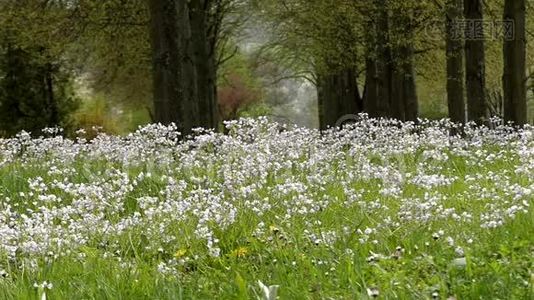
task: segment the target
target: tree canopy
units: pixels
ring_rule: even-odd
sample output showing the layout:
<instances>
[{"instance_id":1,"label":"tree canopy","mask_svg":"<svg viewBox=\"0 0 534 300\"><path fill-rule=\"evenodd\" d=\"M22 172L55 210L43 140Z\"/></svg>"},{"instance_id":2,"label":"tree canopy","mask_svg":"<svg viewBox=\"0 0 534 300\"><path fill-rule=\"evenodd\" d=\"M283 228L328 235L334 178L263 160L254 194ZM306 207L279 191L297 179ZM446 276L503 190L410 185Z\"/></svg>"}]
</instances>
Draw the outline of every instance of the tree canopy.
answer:
<instances>
[{"instance_id":1,"label":"tree canopy","mask_svg":"<svg viewBox=\"0 0 534 300\"><path fill-rule=\"evenodd\" d=\"M419 116L434 117L448 116L455 122L473 121L486 125L491 114L520 125L532 121L534 59L532 55L534 26L529 12L533 1L430 0L426 1L277 0L153 0L111 1L79 0L75 1L3 0L0 4L0 31L2 62L3 107L14 107L15 102L36 101L35 108L50 119L42 124L66 124L81 90L109 99L112 107L143 112L148 120L166 123L175 122L187 134L196 126L217 129L223 119L237 117L236 113L219 113L222 103L235 103L246 108L249 99L259 101L268 96L236 76L242 72L225 69L219 74L222 65L237 66L232 57L241 56L239 68L250 68L246 76L266 76L266 70L281 80L306 80L317 88L318 110L321 128L332 126L343 116L365 112L371 116L416 121ZM260 45L249 51L250 41L241 39L247 30L261 34ZM33 96L36 90L46 90L46 80L53 85L48 96ZM481 29L482 38L472 38L469 25ZM20 72L17 83L5 75L13 70ZM267 79L256 79L268 90ZM513 32L508 32L510 23L514 23ZM217 100L221 90L225 100ZM236 94L236 85L243 91Z\"/></svg>"}]
</instances>

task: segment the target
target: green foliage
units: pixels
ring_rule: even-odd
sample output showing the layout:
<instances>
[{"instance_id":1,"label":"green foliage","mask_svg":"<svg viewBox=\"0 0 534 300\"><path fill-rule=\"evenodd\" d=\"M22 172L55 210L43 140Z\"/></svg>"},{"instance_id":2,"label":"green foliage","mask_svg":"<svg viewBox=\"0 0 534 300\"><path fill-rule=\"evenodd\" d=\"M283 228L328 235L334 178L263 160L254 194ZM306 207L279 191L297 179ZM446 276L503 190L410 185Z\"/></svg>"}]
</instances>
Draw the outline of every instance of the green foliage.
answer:
<instances>
[{"instance_id":1,"label":"green foliage","mask_svg":"<svg viewBox=\"0 0 534 300\"><path fill-rule=\"evenodd\" d=\"M119 132L117 121L113 117L109 109L109 105L105 99L101 97L96 97L89 99L84 99L80 108L75 114L74 117L77 127L84 130L94 136L97 132L96 128L110 134L118 134Z\"/></svg>"},{"instance_id":2,"label":"green foliage","mask_svg":"<svg viewBox=\"0 0 534 300\"><path fill-rule=\"evenodd\" d=\"M239 117L248 118L254 118L262 116L267 116L271 114L272 112L272 108L263 101L259 101L254 103L253 103L245 107L238 112Z\"/></svg>"},{"instance_id":3,"label":"green foliage","mask_svg":"<svg viewBox=\"0 0 534 300\"><path fill-rule=\"evenodd\" d=\"M241 52L237 46L234 46L234 53L220 68L218 74L218 101L220 118L223 120L228 120L246 116L255 117L268 114L270 110L266 103L262 101L263 96L262 83L254 74L254 66L253 61L248 55Z\"/></svg>"},{"instance_id":4,"label":"green foliage","mask_svg":"<svg viewBox=\"0 0 534 300\"><path fill-rule=\"evenodd\" d=\"M77 26L84 28L84 32L76 36L66 49L70 61L84 76L89 86L95 94L103 94L112 105L125 106L147 106L152 100L151 53L148 28L149 16L145 2L140 0L128 1L106 1L84 0L78 2L78 9L84 12L84 17L77 22Z\"/></svg>"},{"instance_id":5,"label":"green foliage","mask_svg":"<svg viewBox=\"0 0 534 300\"><path fill-rule=\"evenodd\" d=\"M424 92L429 92L429 97L424 99L421 104L420 117L423 118L427 118L433 120L443 119L448 117L448 115L446 99L442 99L441 102L439 97L443 95L435 92L430 90L428 90Z\"/></svg>"},{"instance_id":6,"label":"green foliage","mask_svg":"<svg viewBox=\"0 0 534 300\"><path fill-rule=\"evenodd\" d=\"M0 132L4 135L13 135L22 130L28 131L34 134L40 134L40 128L59 126L68 129L71 125L69 114L77 108L77 100L74 95L72 83L68 73L55 63L51 58L47 56L45 48L22 48L8 43L0 47Z\"/></svg>"},{"instance_id":7,"label":"green foliage","mask_svg":"<svg viewBox=\"0 0 534 300\"><path fill-rule=\"evenodd\" d=\"M73 114L74 123L76 128L83 129L93 138L99 130L111 134L123 134L134 131L141 125L147 124L151 122L149 114L148 108L141 106L134 107L133 105L129 106L125 104L119 104L109 101L109 97L105 94L87 95L82 99L80 108Z\"/></svg>"},{"instance_id":8,"label":"green foliage","mask_svg":"<svg viewBox=\"0 0 534 300\"><path fill-rule=\"evenodd\" d=\"M242 79L244 84L250 87L258 88L260 85L260 83L253 72L253 62L249 56L241 51L238 46L233 42L232 45L226 47L225 52L232 52L231 56L219 67L218 74L217 82L218 86L224 86L228 84L228 77L232 75L238 76Z\"/></svg>"},{"instance_id":9,"label":"green foliage","mask_svg":"<svg viewBox=\"0 0 534 300\"><path fill-rule=\"evenodd\" d=\"M259 28L267 42L257 55L269 60L284 71L281 77L295 76L315 81L315 74L320 71L341 66L355 66L360 73L359 81L363 82L366 55L371 55L374 50L367 41L375 26L377 10L386 9L392 17L391 31L387 33L390 41L395 46L409 43L414 45L421 115L433 118L445 115L445 57L443 32L434 28L434 22L444 20L444 1L387 1L381 6L379 1L323 0L293 0L289 1L267 0L219 0L220 8L229 16L222 25L220 39L217 43L218 58L223 61L225 54L232 53L237 40L236 32L245 18ZM0 38L5 41L5 32L17 32L12 42L33 57L41 55L30 49L38 45L45 48L48 56L62 59L53 61L59 70L75 70L89 82L94 94L104 95L111 106L123 107L127 115L140 116L140 121L128 121L129 117L121 120L120 127L129 128L147 119L146 108L152 101L151 59L148 27L149 15L145 1L139 0L126 1L112 0L48 1L28 0L24 1L0 1L0 27L3 32ZM223 89L228 87L228 74L237 74L251 91L257 89L264 83L254 78L265 76L254 73L244 54L239 53L220 66L218 82ZM486 42L486 77L489 93L497 95L502 91L502 39L496 38ZM527 36L528 74L531 79L534 73L532 1L527 2ZM504 0L485 2L484 17L490 21L499 21L502 17ZM529 90L529 120L534 121L534 88ZM13 120L14 114L7 113L8 119L4 122L15 128L23 128ZM28 98L36 90L21 88L19 97ZM44 114L28 118L38 123L43 123ZM56 80L60 82L66 77L58 73ZM27 105L41 111L43 107Z\"/></svg>"}]
</instances>

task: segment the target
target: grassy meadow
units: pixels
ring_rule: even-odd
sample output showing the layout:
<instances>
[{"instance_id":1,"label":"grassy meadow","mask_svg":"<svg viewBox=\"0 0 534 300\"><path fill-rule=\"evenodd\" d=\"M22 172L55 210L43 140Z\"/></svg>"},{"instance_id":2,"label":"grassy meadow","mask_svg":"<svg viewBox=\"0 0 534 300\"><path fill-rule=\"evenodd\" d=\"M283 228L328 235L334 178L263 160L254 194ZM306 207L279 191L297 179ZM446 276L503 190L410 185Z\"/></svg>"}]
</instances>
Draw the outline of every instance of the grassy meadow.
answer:
<instances>
[{"instance_id":1,"label":"grassy meadow","mask_svg":"<svg viewBox=\"0 0 534 300\"><path fill-rule=\"evenodd\" d=\"M39 139L23 133L12 139L0 139L0 299L478 299L534 299L534 127L517 131L500 124L491 130L467 127L464 136L451 136L448 121L424 121L419 125L364 119L352 127L324 132L275 124L263 119L244 119L227 123L228 135L199 130L195 136L182 139L173 126L148 125L125 137L101 134L88 141L80 131L76 140L64 139L57 130L49 129ZM272 289L262 289L259 281Z\"/></svg>"}]
</instances>

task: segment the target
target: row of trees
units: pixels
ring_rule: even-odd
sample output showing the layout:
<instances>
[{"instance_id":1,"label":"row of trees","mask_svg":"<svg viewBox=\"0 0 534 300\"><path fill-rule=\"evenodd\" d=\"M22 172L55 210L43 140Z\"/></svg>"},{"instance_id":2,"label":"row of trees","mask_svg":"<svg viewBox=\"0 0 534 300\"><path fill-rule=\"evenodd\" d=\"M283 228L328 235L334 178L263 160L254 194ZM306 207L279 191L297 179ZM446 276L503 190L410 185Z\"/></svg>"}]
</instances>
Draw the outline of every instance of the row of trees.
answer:
<instances>
[{"instance_id":1,"label":"row of trees","mask_svg":"<svg viewBox=\"0 0 534 300\"><path fill-rule=\"evenodd\" d=\"M486 82L487 35L479 36L489 15L483 9L500 12L499 20L513 25L513 36L501 36L503 119L521 125L527 123L526 28L526 0L509 0L487 4L480 0L379 0L363 1L339 0L109 0L46 1L42 0L0 0L0 109L5 112L4 123L15 124L9 133L22 129L29 119L44 118L38 123L46 125L61 124L64 117L74 107L73 78L83 78L90 81L92 86L111 91L122 90L128 102L151 97L152 121L165 123L176 122L184 133L190 133L193 127L217 128L221 115L217 89L220 65L226 61L229 37L248 15L255 16L270 35L268 43L259 51L293 74L313 82L317 88L321 128L332 126L343 115L365 112L374 117L389 117L401 120L417 120L420 106L418 78L435 68L432 61L425 64L422 58L438 51L446 62L446 75L440 82L446 87L449 116L455 122L474 121L481 125L487 122L492 107ZM437 21L444 26L441 31L434 31ZM235 107L225 114L235 116ZM231 92L223 96L242 94ZM29 105L25 101L36 102Z\"/></svg>"},{"instance_id":2,"label":"row of trees","mask_svg":"<svg viewBox=\"0 0 534 300\"><path fill-rule=\"evenodd\" d=\"M2 2L2 18L0 18L0 134L5 135L13 135L22 130L37 131L44 126L52 127L59 125L67 125L64 121L66 115L76 108L77 102L72 90L72 81L68 73L62 66L59 60L52 57L49 45L45 40L31 41L32 35L37 29L37 24L31 27L22 27L27 31L21 31L20 27L21 23L15 22L13 17L18 14L28 12L21 3L11 2L9 6ZM36 23L41 23L35 11L27 17L35 16ZM55 11L55 7L51 7L51 11Z\"/></svg>"},{"instance_id":3,"label":"row of trees","mask_svg":"<svg viewBox=\"0 0 534 300\"><path fill-rule=\"evenodd\" d=\"M345 114L365 112L374 117L390 117L402 120L416 120L418 116L418 96L416 83L417 65L416 60L427 52L442 48L446 59L446 80L449 116L453 121L463 123L467 120L482 124L487 123L490 115L486 83L485 39L498 37L487 35L490 28L484 26L500 26L500 36L503 46L504 67L502 81L504 96L503 119L521 126L527 122L526 29L526 0L506 0L502 8L503 14L502 19L485 22L484 3L480 0L412 1L375 0L363 2L340 0L296 0L292 1L257 1L256 8L263 8L263 17L271 22L278 37L271 43L276 55L297 56L292 67L303 68L300 60L303 56L302 50L293 51L295 44L306 45L306 62L313 67L308 70L317 85L320 110L321 128L334 125L337 119ZM433 30L439 25L443 25L443 30ZM431 69L436 66L424 66Z\"/></svg>"},{"instance_id":4,"label":"row of trees","mask_svg":"<svg viewBox=\"0 0 534 300\"><path fill-rule=\"evenodd\" d=\"M216 56L215 52L222 14L229 3L215 0L182 1L166 0L150 0L151 34L153 61L154 100L155 120L165 123L178 122L183 132L190 132L192 128L201 126L207 128L214 128L217 123L216 85Z\"/></svg>"},{"instance_id":5,"label":"row of trees","mask_svg":"<svg viewBox=\"0 0 534 300\"><path fill-rule=\"evenodd\" d=\"M129 1L112 0L108 1L90 0L60 1L29 0L25 1L1 0L0 5L0 57L0 109L6 117L2 118L4 134L12 135L22 129L34 131L45 126L66 125L67 116L76 107L66 103L75 102L74 79L83 79L83 84L112 95L119 91L127 101L139 101L138 105L149 106L152 121L165 123L176 122L185 133L189 133L193 127L217 128L219 120L218 106L216 98L217 71L221 64L229 58L227 53L229 34L235 25L241 22L231 14L241 2L232 0L154 1L135 0ZM153 103L144 103L146 92L152 93Z\"/></svg>"},{"instance_id":6,"label":"row of trees","mask_svg":"<svg viewBox=\"0 0 534 300\"><path fill-rule=\"evenodd\" d=\"M79 106L81 100L77 97L78 79L99 73L99 68L94 59L102 52L94 51L96 44L110 58L120 51L104 51L106 43L101 39L107 34L106 30L120 27L122 35L126 33L126 27L118 24L135 22L141 17L128 8L128 13L133 13L126 20L112 12L113 4L120 1L110 1L103 5L95 1L23 1L1 0L0 8L0 135L12 135L23 129L38 134L42 128L55 126L70 127L72 120L71 115ZM120 61L116 60L115 66L120 65ZM113 22L108 17L113 14Z\"/></svg>"}]
</instances>

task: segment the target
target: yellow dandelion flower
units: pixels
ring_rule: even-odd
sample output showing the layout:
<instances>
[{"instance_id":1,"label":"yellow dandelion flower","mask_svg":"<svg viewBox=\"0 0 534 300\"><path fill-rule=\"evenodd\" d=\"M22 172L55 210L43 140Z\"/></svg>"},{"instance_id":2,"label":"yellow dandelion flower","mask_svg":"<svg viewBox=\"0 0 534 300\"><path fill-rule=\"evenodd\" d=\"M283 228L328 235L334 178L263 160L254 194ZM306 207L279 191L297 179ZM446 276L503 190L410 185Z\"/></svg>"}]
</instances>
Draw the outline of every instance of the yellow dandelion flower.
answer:
<instances>
[{"instance_id":1,"label":"yellow dandelion flower","mask_svg":"<svg viewBox=\"0 0 534 300\"><path fill-rule=\"evenodd\" d=\"M179 249L174 255L174 257L178 259L184 257L187 252L187 250L185 249Z\"/></svg>"},{"instance_id":2,"label":"yellow dandelion flower","mask_svg":"<svg viewBox=\"0 0 534 300\"><path fill-rule=\"evenodd\" d=\"M242 257L246 256L249 252L248 248L244 247L239 247L232 251L231 256L236 257Z\"/></svg>"}]
</instances>

